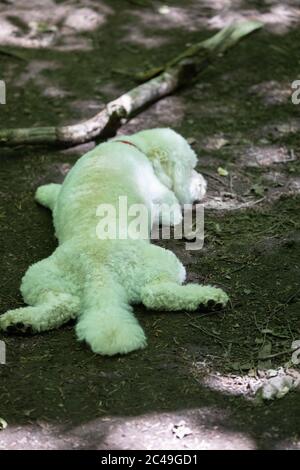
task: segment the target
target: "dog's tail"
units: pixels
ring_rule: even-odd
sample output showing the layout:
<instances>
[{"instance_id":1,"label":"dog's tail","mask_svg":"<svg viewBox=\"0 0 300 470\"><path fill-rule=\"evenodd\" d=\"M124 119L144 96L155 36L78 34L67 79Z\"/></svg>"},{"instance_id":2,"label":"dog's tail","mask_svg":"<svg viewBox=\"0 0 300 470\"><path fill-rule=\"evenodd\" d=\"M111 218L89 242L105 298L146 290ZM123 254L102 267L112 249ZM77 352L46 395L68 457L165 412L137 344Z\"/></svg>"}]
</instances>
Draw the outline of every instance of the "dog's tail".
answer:
<instances>
[{"instance_id":1,"label":"dog's tail","mask_svg":"<svg viewBox=\"0 0 300 470\"><path fill-rule=\"evenodd\" d=\"M53 211L56 201L62 185L60 184L56 184L52 183L46 185L40 186L37 190L35 194L35 199L37 202Z\"/></svg>"},{"instance_id":2,"label":"dog's tail","mask_svg":"<svg viewBox=\"0 0 300 470\"><path fill-rule=\"evenodd\" d=\"M76 327L77 338L80 340L85 340L90 346L93 352L105 355L125 354L137 349L145 347L146 343L146 339L143 330L134 316L131 306L129 305L127 295L124 289L109 272L102 268L95 270L91 269L91 263L89 263L89 273L86 278L81 307L82 312Z\"/></svg>"}]
</instances>

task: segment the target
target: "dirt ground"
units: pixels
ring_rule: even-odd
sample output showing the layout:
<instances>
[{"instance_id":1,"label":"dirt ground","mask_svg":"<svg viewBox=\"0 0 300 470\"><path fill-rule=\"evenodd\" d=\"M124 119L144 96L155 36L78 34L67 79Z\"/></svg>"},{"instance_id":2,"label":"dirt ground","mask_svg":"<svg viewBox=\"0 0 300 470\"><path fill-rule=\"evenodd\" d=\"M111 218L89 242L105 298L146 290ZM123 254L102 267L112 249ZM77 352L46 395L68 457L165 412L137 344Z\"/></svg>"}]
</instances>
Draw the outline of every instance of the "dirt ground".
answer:
<instances>
[{"instance_id":1,"label":"dirt ground","mask_svg":"<svg viewBox=\"0 0 300 470\"><path fill-rule=\"evenodd\" d=\"M169 241L162 244L174 251L186 266L190 282L219 284L231 295L229 307L218 313L156 313L136 307L136 313L148 337L148 348L126 356L109 358L94 355L86 345L76 342L72 323L54 332L33 336L0 336L6 342L7 364L0 366L0 422L0 449L300 449L300 390L291 391L283 398L265 402L255 398L255 391L266 378L266 370L289 367L291 342L300 339L299 311L300 307L300 174L299 107L291 103L291 83L299 77L300 6L298 1L211 0L154 2L145 0L30 1L4 0L0 2L0 79L6 80L8 104L0 106L0 128L71 123L92 116L106 102L134 86L133 73L159 65L187 45L206 37L235 18L254 17L266 22L265 28L244 41L202 73L197 82L155 104L123 127L122 132L133 132L147 127L170 126L191 140L199 156L198 169L208 178L209 192L205 202L205 247L199 252L186 251L184 241ZM33 196L36 187L42 183L61 181L76 159L93 144L66 150L43 148L0 148L1 164L1 312L23 305L18 286L22 276L30 264L51 254L56 245L50 213L34 203ZM267 349L272 358L262 360L261 351ZM227 177L217 173L219 167L228 171Z\"/></svg>"}]
</instances>

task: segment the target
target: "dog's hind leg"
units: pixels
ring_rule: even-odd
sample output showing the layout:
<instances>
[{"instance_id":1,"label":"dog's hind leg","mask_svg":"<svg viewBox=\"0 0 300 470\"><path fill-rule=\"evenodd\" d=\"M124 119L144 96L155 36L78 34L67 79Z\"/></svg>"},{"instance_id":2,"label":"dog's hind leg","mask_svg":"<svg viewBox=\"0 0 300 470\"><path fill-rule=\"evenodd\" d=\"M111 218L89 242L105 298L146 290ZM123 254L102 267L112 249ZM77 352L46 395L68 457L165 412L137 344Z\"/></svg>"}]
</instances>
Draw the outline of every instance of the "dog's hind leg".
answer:
<instances>
[{"instance_id":1,"label":"dog's hind leg","mask_svg":"<svg viewBox=\"0 0 300 470\"><path fill-rule=\"evenodd\" d=\"M76 316L75 312L79 307L79 300L68 294L48 292L48 293L41 297L39 302L33 306L23 307L11 310L0 316L0 329L9 332L42 332L57 328Z\"/></svg>"},{"instance_id":2,"label":"dog's hind leg","mask_svg":"<svg viewBox=\"0 0 300 470\"><path fill-rule=\"evenodd\" d=\"M43 185L38 188L35 194L35 199L37 202L53 211L56 201L62 185L60 184L50 183L52 184Z\"/></svg>"},{"instance_id":3,"label":"dog's hind leg","mask_svg":"<svg viewBox=\"0 0 300 470\"><path fill-rule=\"evenodd\" d=\"M151 273L141 288L140 297L141 302L149 309L171 311L178 311L182 310L195 311L201 306L210 307L217 305L224 306L228 300L228 296L222 289L206 285L202 285L192 284L182 285L185 279L185 270L182 264L172 252L153 245L149 245L144 249L143 258L146 273Z\"/></svg>"},{"instance_id":4,"label":"dog's hind leg","mask_svg":"<svg viewBox=\"0 0 300 470\"><path fill-rule=\"evenodd\" d=\"M206 285L189 284L185 285L180 285L173 282L163 281L159 282L157 281L147 285L142 289L141 296L142 303L149 309L171 311L178 311L182 310L193 311L197 310L201 305L205 307L221 306L225 306L228 300L228 296L222 289Z\"/></svg>"},{"instance_id":5,"label":"dog's hind leg","mask_svg":"<svg viewBox=\"0 0 300 470\"><path fill-rule=\"evenodd\" d=\"M78 315L80 306L79 298L73 294L62 267L57 262L55 254L31 266L23 277L21 288L24 300L29 306L11 310L0 316L0 330L27 332L25 331L40 332L57 328Z\"/></svg>"},{"instance_id":6,"label":"dog's hind leg","mask_svg":"<svg viewBox=\"0 0 300 470\"><path fill-rule=\"evenodd\" d=\"M129 305L126 293L122 286L117 283L115 279L111 278L110 272L100 271L92 273L87 277L82 307L82 313L79 318L76 330L77 336L79 340L85 340L90 346L93 352L105 355L125 354L137 349L145 348L146 340L143 330L134 316L131 306Z\"/></svg>"}]
</instances>

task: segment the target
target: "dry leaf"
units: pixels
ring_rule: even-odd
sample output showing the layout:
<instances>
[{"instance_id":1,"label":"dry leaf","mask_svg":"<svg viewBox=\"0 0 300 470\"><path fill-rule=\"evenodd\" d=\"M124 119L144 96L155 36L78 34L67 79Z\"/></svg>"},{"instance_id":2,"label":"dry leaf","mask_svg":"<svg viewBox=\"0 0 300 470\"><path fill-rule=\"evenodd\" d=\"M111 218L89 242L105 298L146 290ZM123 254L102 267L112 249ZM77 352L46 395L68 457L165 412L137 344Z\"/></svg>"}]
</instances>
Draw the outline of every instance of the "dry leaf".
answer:
<instances>
[{"instance_id":1,"label":"dry leaf","mask_svg":"<svg viewBox=\"0 0 300 470\"><path fill-rule=\"evenodd\" d=\"M227 170L221 167L220 166L217 170L217 171L219 175L225 177L229 175L227 174L229 174Z\"/></svg>"}]
</instances>

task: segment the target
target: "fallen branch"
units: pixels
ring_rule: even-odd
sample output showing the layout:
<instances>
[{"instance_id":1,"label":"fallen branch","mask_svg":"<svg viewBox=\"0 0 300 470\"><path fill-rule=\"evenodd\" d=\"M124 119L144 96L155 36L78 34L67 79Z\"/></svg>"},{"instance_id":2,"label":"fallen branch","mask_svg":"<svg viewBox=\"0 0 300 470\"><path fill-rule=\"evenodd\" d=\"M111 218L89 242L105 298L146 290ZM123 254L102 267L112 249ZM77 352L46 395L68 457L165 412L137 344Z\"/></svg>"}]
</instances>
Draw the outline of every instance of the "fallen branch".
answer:
<instances>
[{"instance_id":1,"label":"fallen branch","mask_svg":"<svg viewBox=\"0 0 300 470\"><path fill-rule=\"evenodd\" d=\"M11 129L0 129L0 145L5 146L11 146L23 144L56 144L66 146L77 145L95 139L107 138L114 135L119 127L143 109L148 105L173 92L181 86L196 78L199 72L210 62L218 57L250 33L262 27L262 23L255 21L246 21L233 24L225 28L209 39L192 46L164 66L149 72L140 78L147 79L147 81L119 97L119 98L107 104L104 109L90 119L74 125L57 127L46 127Z\"/></svg>"}]
</instances>

